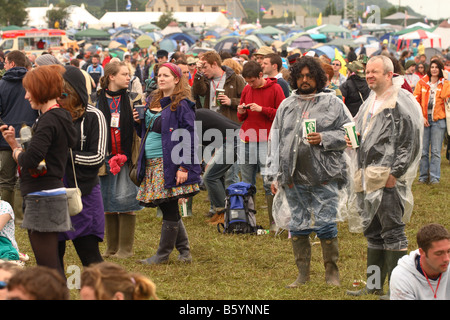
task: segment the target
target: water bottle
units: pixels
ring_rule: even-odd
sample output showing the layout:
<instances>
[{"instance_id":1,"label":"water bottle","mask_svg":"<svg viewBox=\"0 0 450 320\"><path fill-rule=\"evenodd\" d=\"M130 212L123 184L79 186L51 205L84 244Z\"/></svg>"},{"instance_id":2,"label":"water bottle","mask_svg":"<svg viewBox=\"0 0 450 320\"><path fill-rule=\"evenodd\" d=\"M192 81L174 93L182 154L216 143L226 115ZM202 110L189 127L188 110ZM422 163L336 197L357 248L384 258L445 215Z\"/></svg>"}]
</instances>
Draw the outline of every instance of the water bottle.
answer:
<instances>
[{"instance_id":1,"label":"water bottle","mask_svg":"<svg viewBox=\"0 0 450 320\"><path fill-rule=\"evenodd\" d=\"M25 124L23 124L21 129L20 129L19 133L21 144L23 149L26 150L28 145L30 141L32 136L32 132L30 127Z\"/></svg>"}]
</instances>

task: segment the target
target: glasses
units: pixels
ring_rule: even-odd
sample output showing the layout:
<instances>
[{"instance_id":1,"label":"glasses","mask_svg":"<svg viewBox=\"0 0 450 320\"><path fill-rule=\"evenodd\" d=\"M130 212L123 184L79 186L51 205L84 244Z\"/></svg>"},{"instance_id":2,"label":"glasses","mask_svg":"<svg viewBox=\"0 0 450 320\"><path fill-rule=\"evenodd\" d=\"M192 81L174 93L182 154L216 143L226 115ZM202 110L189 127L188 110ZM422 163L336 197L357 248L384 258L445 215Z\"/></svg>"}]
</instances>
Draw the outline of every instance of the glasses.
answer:
<instances>
[{"instance_id":1,"label":"glasses","mask_svg":"<svg viewBox=\"0 0 450 320\"><path fill-rule=\"evenodd\" d=\"M190 63L192 64L188 64L188 66L195 66L197 64L195 63Z\"/></svg>"},{"instance_id":2,"label":"glasses","mask_svg":"<svg viewBox=\"0 0 450 320\"><path fill-rule=\"evenodd\" d=\"M299 75L299 79L303 80L306 76L307 80L309 80L313 79L313 77L310 73L306 74L301 74Z\"/></svg>"},{"instance_id":3,"label":"glasses","mask_svg":"<svg viewBox=\"0 0 450 320\"><path fill-rule=\"evenodd\" d=\"M341 66L341 64L337 63L333 63L332 66Z\"/></svg>"}]
</instances>

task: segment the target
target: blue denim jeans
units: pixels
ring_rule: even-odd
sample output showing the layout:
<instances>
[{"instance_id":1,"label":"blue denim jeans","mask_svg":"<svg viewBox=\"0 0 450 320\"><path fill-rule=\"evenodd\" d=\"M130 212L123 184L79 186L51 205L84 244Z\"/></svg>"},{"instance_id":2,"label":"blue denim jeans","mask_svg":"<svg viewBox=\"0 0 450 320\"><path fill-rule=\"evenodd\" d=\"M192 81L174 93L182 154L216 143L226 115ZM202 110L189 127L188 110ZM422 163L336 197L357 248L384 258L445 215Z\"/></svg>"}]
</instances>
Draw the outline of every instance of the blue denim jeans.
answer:
<instances>
[{"instance_id":1,"label":"blue denim jeans","mask_svg":"<svg viewBox=\"0 0 450 320\"><path fill-rule=\"evenodd\" d=\"M324 185L317 186L295 185L291 188L287 187L285 189L288 204L291 211L291 220L289 227L291 235L296 236L305 236L315 231L319 239L328 239L335 238L338 232L336 220L338 209L338 190L337 183L332 182Z\"/></svg>"},{"instance_id":2,"label":"blue denim jeans","mask_svg":"<svg viewBox=\"0 0 450 320\"><path fill-rule=\"evenodd\" d=\"M234 183L239 182L239 167L236 161L237 151L237 137L233 144L228 143L224 143L223 146L216 150L213 157L209 162L203 176L203 180L208 192L208 195L213 208L224 208L226 195L225 190L229 185Z\"/></svg>"},{"instance_id":3,"label":"blue denim jeans","mask_svg":"<svg viewBox=\"0 0 450 320\"><path fill-rule=\"evenodd\" d=\"M419 181L425 182L429 179L430 183L439 182L440 178L441 154L442 144L443 146L444 135L446 128L446 119L441 119L436 121L432 121L432 116L428 114L428 121L430 125L429 127L424 127L422 156L420 162L420 172Z\"/></svg>"},{"instance_id":4,"label":"blue denim jeans","mask_svg":"<svg viewBox=\"0 0 450 320\"><path fill-rule=\"evenodd\" d=\"M268 148L268 144L266 141L262 142L250 142L246 143L241 140L239 142L239 147L238 160L240 168L241 173L242 181L256 186L256 176L259 171L264 178L265 174ZM263 178L264 182L263 184L265 191L265 195L272 195L270 186Z\"/></svg>"}]
</instances>

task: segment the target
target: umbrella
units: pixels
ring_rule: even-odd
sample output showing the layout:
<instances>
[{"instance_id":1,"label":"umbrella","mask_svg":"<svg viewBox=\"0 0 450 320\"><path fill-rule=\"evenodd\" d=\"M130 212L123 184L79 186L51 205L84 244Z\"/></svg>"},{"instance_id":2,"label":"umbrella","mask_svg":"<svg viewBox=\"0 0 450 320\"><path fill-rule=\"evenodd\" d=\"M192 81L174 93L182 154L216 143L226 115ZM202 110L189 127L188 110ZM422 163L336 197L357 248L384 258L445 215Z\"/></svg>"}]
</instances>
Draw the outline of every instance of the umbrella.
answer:
<instances>
[{"instance_id":1,"label":"umbrella","mask_svg":"<svg viewBox=\"0 0 450 320\"><path fill-rule=\"evenodd\" d=\"M321 45L321 46L314 48L310 49L313 51L317 53L319 55L317 56L326 55L328 58L333 59L335 58L335 48L334 46L326 45Z\"/></svg>"},{"instance_id":2,"label":"umbrella","mask_svg":"<svg viewBox=\"0 0 450 320\"><path fill-rule=\"evenodd\" d=\"M154 41L154 39L148 35L146 34L140 36L136 39L136 43L141 49L150 47Z\"/></svg>"}]
</instances>

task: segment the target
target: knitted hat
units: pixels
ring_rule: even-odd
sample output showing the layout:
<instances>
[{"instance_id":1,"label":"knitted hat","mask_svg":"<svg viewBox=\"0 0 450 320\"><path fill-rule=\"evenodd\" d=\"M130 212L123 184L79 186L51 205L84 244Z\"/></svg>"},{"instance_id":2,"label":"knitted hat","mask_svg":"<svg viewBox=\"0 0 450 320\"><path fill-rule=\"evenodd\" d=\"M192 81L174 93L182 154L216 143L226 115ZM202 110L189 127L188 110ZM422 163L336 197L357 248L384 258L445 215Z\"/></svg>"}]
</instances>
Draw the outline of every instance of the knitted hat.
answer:
<instances>
[{"instance_id":1,"label":"knitted hat","mask_svg":"<svg viewBox=\"0 0 450 320\"><path fill-rule=\"evenodd\" d=\"M408 60L407 62L406 60L405 66L405 70L409 69L412 65L416 65L416 62L413 60Z\"/></svg>"},{"instance_id":2,"label":"knitted hat","mask_svg":"<svg viewBox=\"0 0 450 320\"><path fill-rule=\"evenodd\" d=\"M61 65L61 63L57 58L50 54L44 54L36 58L35 63L39 66L49 65L53 65L57 64Z\"/></svg>"},{"instance_id":3,"label":"knitted hat","mask_svg":"<svg viewBox=\"0 0 450 320\"><path fill-rule=\"evenodd\" d=\"M86 80L83 74L79 68L72 66L65 66L66 71L63 75L63 79L69 83L72 86L79 96L83 104L83 106L87 107L88 103L88 94L86 86Z\"/></svg>"}]
</instances>

